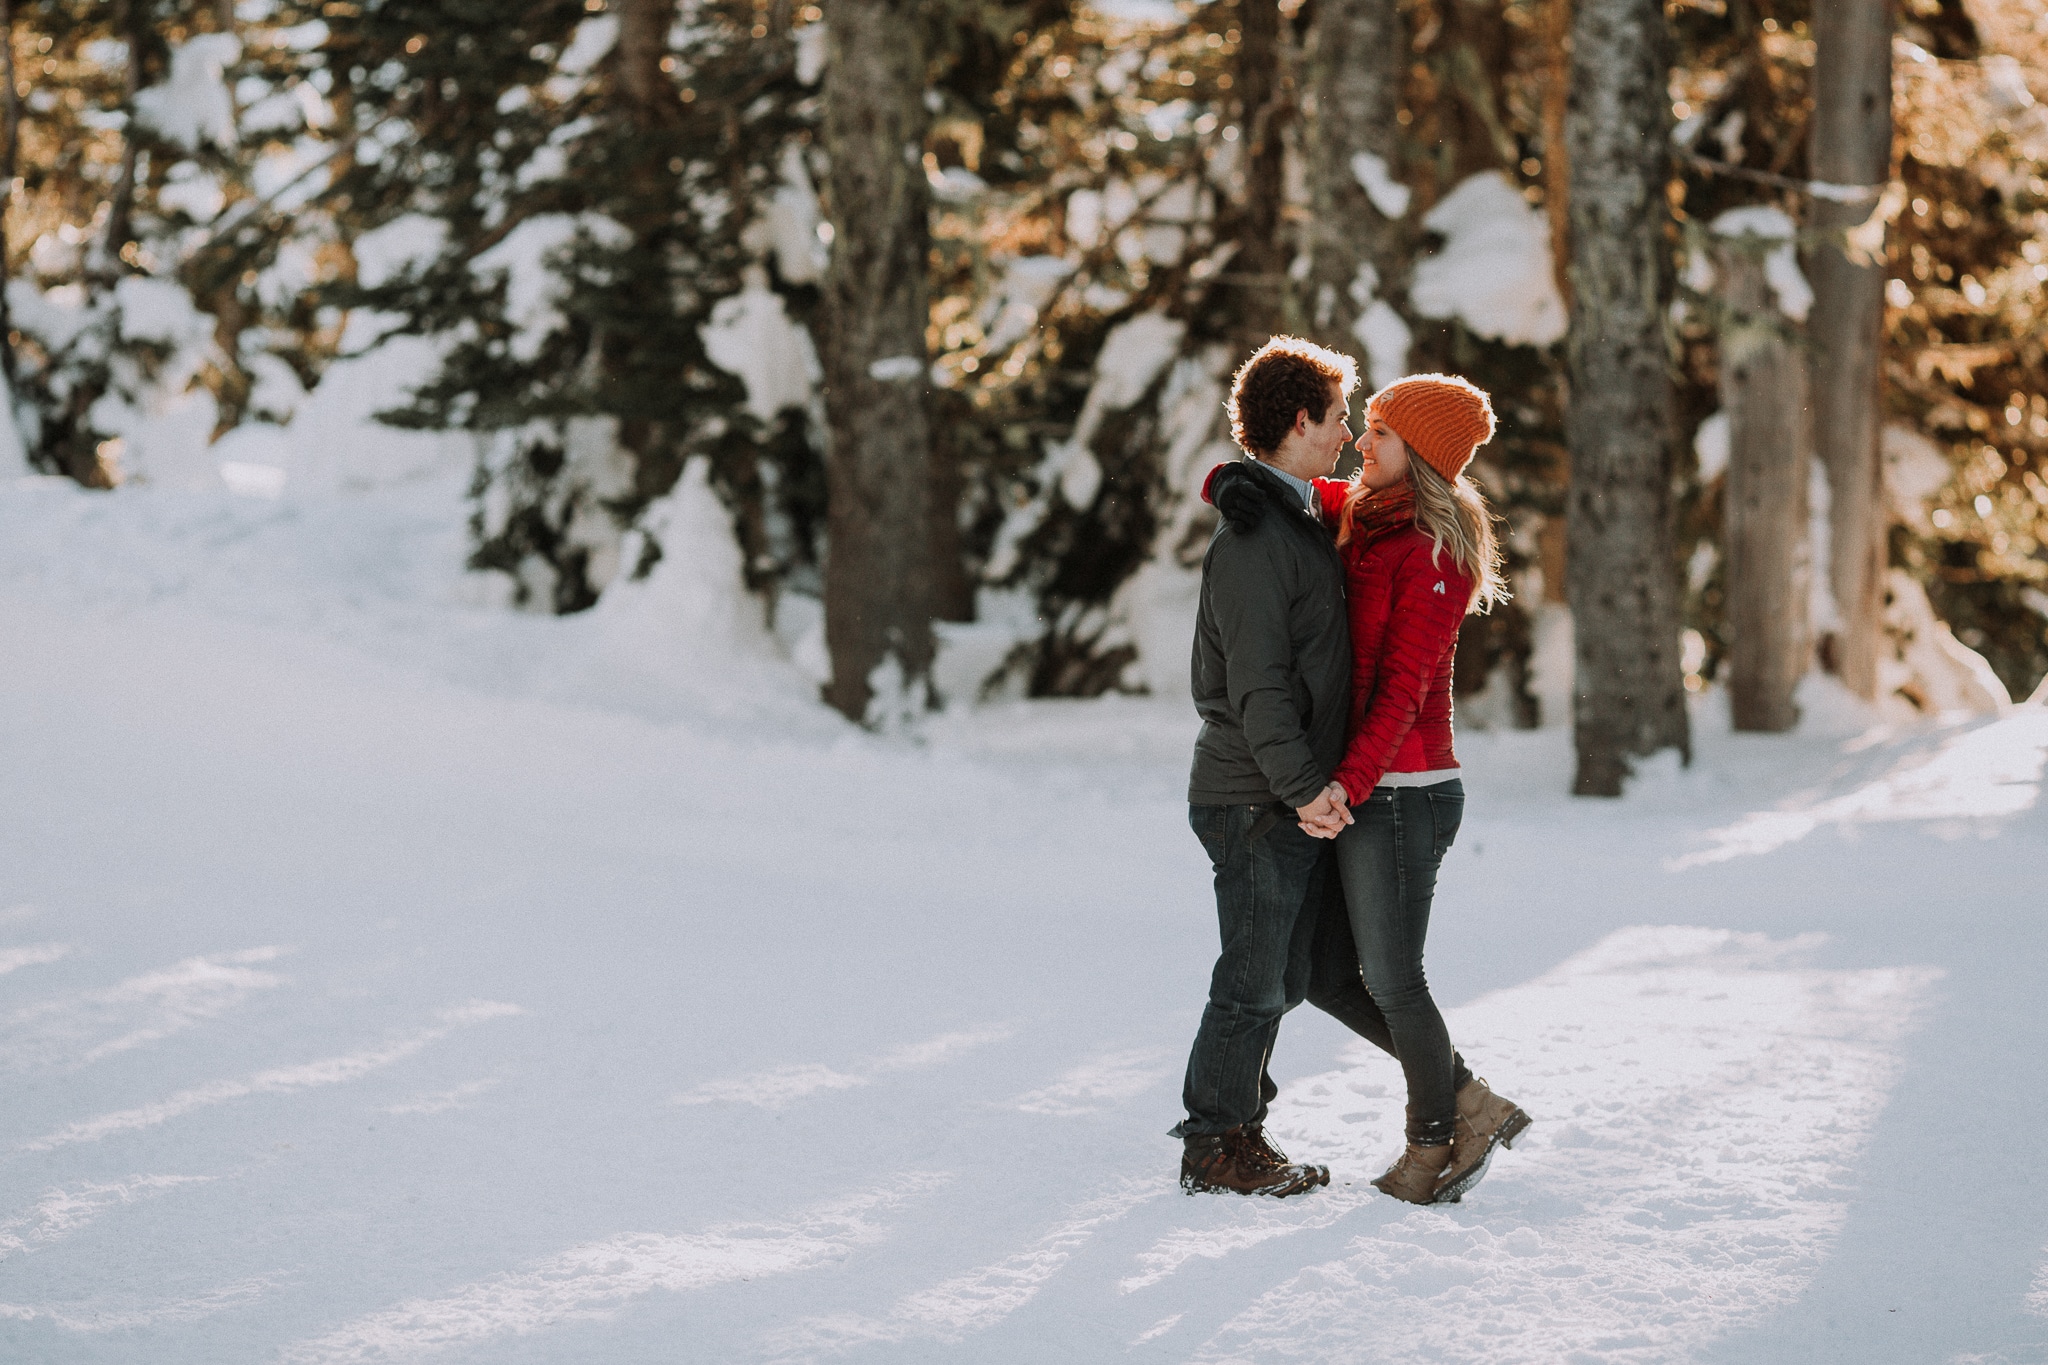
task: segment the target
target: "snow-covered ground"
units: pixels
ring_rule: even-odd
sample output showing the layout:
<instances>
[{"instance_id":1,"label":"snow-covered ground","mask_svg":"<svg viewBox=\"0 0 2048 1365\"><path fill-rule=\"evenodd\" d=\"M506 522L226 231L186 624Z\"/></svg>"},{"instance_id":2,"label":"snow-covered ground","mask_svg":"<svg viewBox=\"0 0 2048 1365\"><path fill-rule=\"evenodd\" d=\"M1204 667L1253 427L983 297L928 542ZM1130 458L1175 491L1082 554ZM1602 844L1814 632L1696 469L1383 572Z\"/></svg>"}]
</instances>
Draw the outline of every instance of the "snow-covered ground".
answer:
<instances>
[{"instance_id":1,"label":"snow-covered ground","mask_svg":"<svg viewBox=\"0 0 2048 1365\"><path fill-rule=\"evenodd\" d=\"M1330 1189L1279 1204L1176 1191L1178 1081L1214 949L1207 871L1181 804L1191 717L1182 698L1003 705L939 716L919 736L870 737L825 713L736 600L708 493L684 490L658 574L570 621L510 614L461 574L461 475L444 482L300 501L142 490L95 496L46 480L0 488L0 1073L0 1360L131 1363L956 1361L2037 1362L2048 1360L2047 1014L2048 708L2020 707L1999 720L1875 728L1815 693L1814 724L1793 738L1732 736L1704 701L1694 767L1652 772L1620 803L1570 801L1564 731L1461 736L1472 806L1439 893L1431 974L1463 1051L1538 1124L1461 1206L1411 1210L1366 1186L1399 1146L1399 1073L1311 1010L1284 1026L1273 1129L1289 1152L1333 1166Z\"/></svg>"}]
</instances>

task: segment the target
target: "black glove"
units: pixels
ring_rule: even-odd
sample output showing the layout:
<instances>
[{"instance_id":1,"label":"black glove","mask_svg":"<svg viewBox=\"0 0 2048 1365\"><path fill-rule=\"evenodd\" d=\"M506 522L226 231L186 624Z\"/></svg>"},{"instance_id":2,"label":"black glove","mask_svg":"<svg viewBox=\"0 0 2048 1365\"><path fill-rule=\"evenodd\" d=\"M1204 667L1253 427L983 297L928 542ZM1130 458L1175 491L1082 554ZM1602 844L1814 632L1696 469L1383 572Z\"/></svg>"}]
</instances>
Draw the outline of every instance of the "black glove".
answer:
<instances>
[{"instance_id":1,"label":"black glove","mask_svg":"<svg viewBox=\"0 0 2048 1365\"><path fill-rule=\"evenodd\" d=\"M1250 532L1258 526L1267 508L1269 499L1257 476L1238 464L1226 464L1215 473L1210 490L1210 498L1229 527L1240 534Z\"/></svg>"}]
</instances>

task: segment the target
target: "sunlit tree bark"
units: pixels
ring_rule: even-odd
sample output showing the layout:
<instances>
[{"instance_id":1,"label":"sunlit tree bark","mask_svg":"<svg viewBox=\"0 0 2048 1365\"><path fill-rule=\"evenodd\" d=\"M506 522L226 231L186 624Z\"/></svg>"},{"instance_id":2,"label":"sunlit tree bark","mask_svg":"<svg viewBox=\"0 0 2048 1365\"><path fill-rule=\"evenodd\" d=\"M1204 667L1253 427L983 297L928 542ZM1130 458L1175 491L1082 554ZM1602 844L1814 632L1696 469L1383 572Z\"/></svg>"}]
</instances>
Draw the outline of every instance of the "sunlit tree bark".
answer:
<instances>
[{"instance_id":1,"label":"sunlit tree bark","mask_svg":"<svg viewBox=\"0 0 2048 1365\"><path fill-rule=\"evenodd\" d=\"M929 553L930 446L925 396L929 373L925 339L928 187L921 157L927 116L923 101L925 16L918 0L836 0L830 12L823 133L831 164L828 185L834 244L824 286L822 353L830 443L827 461L830 504L825 586L826 635L833 668L825 699L851 719L869 720L876 672L893 660L904 696L915 696L928 676L933 655Z\"/></svg>"},{"instance_id":2,"label":"sunlit tree bark","mask_svg":"<svg viewBox=\"0 0 2048 1365\"><path fill-rule=\"evenodd\" d=\"M1385 211L1367 191L1359 173L1394 175L1398 168L1401 128L1397 121L1403 72L1403 29L1395 0L1319 0L1308 38L1306 85L1314 104L1305 139L1312 200L1310 292L1304 307L1313 331L1328 343L1351 351L1361 343L1353 328L1375 297L1382 298L1399 286L1400 222L1406 199L1397 189L1382 189Z\"/></svg>"},{"instance_id":3,"label":"sunlit tree bark","mask_svg":"<svg viewBox=\"0 0 2048 1365\"><path fill-rule=\"evenodd\" d=\"M1619 795L1633 758L1673 747L1689 759L1689 733L1678 653L1679 603L1671 504L1672 397L1663 324L1671 293L1668 239L1669 42L1659 0L1579 0L1572 28L1572 84L1565 125L1571 177L1570 256L1573 291L1568 349L1572 467L1568 503L1568 592L1575 620L1576 666L1574 709L1578 795Z\"/></svg>"},{"instance_id":4,"label":"sunlit tree bark","mask_svg":"<svg viewBox=\"0 0 2048 1365\"><path fill-rule=\"evenodd\" d=\"M1240 40L1234 67L1234 88L1238 98L1243 194L1230 216L1229 233L1237 248L1226 270L1223 298L1235 340L1248 350L1285 327L1289 247L1282 235L1285 182L1285 130L1293 104L1282 84L1281 16L1277 0L1241 0L1239 7Z\"/></svg>"},{"instance_id":5,"label":"sunlit tree bark","mask_svg":"<svg viewBox=\"0 0 2048 1365\"><path fill-rule=\"evenodd\" d=\"M1809 259L1815 298L1810 320L1817 445L1829 482L1830 563L1815 569L1827 574L1841 623L1823 655L1851 690L1868 699L1876 696L1886 545L1880 462L1880 352L1882 341L1884 273L1880 260L1856 261L1837 243L1822 243ZM1891 7L1888 0L1833 0L1814 8L1813 26L1817 44L1809 164L1816 179L1834 184L1872 187L1870 196L1852 204L1821 196L1813 202L1811 227L1839 233L1866 220L1875 209L1876 189L1889 178L1891 157Z\"/></svg>"},{"instance_id":6,"label":"sunlit tree bark","mask_svg":"<svg viewBox=\"0 0 2048 1365\"><path fill-rule=\"evenodd\" d=\"M1756 238L1728 243L1720 254L1725 318L1720 337L1720 393L1730 432L1730 456L1724 501L1730 705L1735 730L1779 733L1793 728L1798 716L1792 694L1810 659L1806 608L1809 590L1802 555L1807 532L1807 488L1811 457L1806 373L1794 340L1787 334L1767 286Z\"/></svg>"}]
</instances>

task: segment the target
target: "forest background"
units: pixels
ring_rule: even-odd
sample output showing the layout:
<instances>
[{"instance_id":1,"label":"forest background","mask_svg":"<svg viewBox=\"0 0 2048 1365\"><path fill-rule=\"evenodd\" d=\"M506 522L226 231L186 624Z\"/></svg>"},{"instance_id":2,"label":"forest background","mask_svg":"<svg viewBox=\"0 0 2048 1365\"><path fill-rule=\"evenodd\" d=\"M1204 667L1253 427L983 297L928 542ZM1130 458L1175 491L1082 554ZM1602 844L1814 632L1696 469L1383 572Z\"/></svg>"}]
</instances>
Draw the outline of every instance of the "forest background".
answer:
<instances>
[{"instance_id":1,"label":"forest background","mask_svg":"<svg viewBox=\"0 0 2048 1365\"><path fill-rule=\"evenodd\" d=\"M1789 728L1799 679L1817 670L1893 710L1993 709L2048 677L2048 366L2041 329L2048 237L2048 16L2026 0L1924 0L1819 6L1763 0L1262 0L978 3L386 0L0 0L6 31L0 463L102 489L201 488L258 497L351 495L456 459L471 467L471 568L504 607L574 614L674 552L665 509L694 464L719 494L761 614L842 712L884 726L941 701L1183 688L1187 618L1212 516L1195 495L1207 467L1232 455L1219 405L1233 365L1271 331L1303 332L1357 354L1371 386L1422 369L1464 373L1493 393L1502 428L1474 471L1506 518L1516 600L1466 624L1457 667L1461 719L1485 727L1577 722L1580 791L1615 792L1637 756L1687 744L1685 695L1729 684L1740 728ZM1860 105L1867 170L1828 128L1841 91L1876 79L1891 101Z\"/></svg>"}]
</instances>

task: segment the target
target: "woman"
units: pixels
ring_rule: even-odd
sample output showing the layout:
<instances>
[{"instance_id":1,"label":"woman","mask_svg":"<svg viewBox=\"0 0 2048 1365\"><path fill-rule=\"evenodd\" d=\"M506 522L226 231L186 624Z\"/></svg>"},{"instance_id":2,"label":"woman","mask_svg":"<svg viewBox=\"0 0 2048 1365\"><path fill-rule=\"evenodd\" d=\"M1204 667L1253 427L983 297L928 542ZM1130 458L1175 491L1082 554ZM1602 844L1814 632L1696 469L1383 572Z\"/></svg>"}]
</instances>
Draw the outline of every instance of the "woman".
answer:
<instances>
[{"instance_id":1,"label":"woman","mask_svg":"<svg viewBox=\"0 0 2048 1365\"><path fill-rule=\"evenodd\" d=\"M1406 1149L1375 1186L1414 1204L1454 1201L1481 1177L1495 1144L1508 1144L1531 1123L1528 1115L1471 1075L1453 1049L1424 977L1423 952L1438 868L1460 826L1465 797L1452 744L1452 675L1457 634L1462 617L1506 599L1492 512L1464 470L1496 426L1488 397L1454 375L1417 375L1389 384L1367 401L1367 428L1357 443L1364 465L1353 482L1316 481L1345 563L1354 660L1353 715L1345 754L1334 777L1355 820L1336 837L1336 858L1365 985L1384 1019L1408 1086Z\"/></svg>"}]
</instances>

